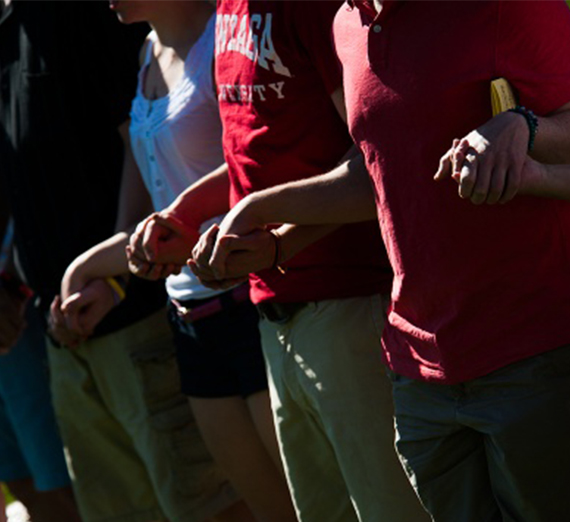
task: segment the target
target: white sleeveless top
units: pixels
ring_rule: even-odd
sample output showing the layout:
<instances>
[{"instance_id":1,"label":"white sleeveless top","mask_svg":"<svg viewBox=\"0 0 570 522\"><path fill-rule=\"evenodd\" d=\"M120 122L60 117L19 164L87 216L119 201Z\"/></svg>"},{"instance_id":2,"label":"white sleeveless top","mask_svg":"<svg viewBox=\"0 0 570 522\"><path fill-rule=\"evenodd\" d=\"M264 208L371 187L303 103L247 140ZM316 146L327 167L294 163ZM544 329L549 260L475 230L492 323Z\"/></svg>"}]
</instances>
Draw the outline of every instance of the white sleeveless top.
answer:
<instances>
[{"instance_id":1,"label":"white sleeveless top","mask_svg":"<svg viewBox=\"0 0 570 522\"><path fill-rule=\"evenodd\" d=\"M184 75L167 96L154 100L146 99L143 93L144 78L152 56L152 49L157 37L155 32L150 32L145 61L139 73L137 93L132 103L130 133L133 153L156 210L166 207L187 187L222 164L224 160L222 148L222 130L212 78L214 43L215 15L209 20L203 33L190 50L185 61ZM221 293L202 286L188 267L184 267L181 274L168 277L166 287L170 297L181 300L206 298ZM206 223L202 226L202 232L213 223L221 221L221 217Z\"/></svg>"}]
</instances>

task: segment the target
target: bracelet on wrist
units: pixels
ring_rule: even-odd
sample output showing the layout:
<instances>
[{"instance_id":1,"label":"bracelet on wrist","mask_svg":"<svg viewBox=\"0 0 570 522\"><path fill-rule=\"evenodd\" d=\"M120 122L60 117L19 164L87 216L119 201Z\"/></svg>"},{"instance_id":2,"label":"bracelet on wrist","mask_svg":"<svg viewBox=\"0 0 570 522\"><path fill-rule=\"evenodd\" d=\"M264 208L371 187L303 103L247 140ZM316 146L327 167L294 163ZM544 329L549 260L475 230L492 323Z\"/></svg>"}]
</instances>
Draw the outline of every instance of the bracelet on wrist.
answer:
<instances>
[{"instance_id":1,"label":"bracelet on wrist","mask_svg":"<svg viewBox=\"0 0 570 522\"><path fill-rule=\"evenodd\" d=\"M116 305L120 304L124 300L126 296L126 282L123 277L118 276L113 277L109 277L105 278L106 283L109 285L112 291L114 300Z\"/></svg>"},{"instance_id":2,"label":"bracelet on wrist","mask_svg":"<svg viewBox=\"0 0 570 522\"><path fill-rule=\"evenodd\" d=\"M522 106L517 105L516 107L508 110L508 112L511 112L522 115L525 119L529 130L529 135L528 150L529 152L533 150L535 140L538 130L539 123L537 118L533 111Z\"/></svg>"},{"instance_id":3,"label":"bracelet on wrist","mask_svg":"<svg viewBox=\"0 0 570 522\"><path fill-rule=\"evenodd\" d=\"M282 274L286 274L286 268L283 268L280 264L281 259L282 255L281 234L275 229L269 229L269 233L273 236L274 240L275 248L275 254L273 263L271 268L276 269Z\"/></svg>"}]
</instances>

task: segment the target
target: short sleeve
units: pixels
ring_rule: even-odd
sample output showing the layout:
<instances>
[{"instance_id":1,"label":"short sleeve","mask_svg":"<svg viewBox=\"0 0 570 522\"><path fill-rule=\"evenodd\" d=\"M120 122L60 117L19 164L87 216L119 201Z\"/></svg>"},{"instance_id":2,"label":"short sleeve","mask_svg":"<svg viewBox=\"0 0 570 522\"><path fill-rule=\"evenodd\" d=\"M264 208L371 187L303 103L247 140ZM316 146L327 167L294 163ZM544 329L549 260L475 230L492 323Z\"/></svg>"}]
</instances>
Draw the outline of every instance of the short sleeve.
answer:
<instances>
[{"instance_id":1,"label":"short sleeve","mask_svg":"<svg viewBox=\"0 0 570 522\"><path fill-rule=\"evenodd\" d=\"M497 55L496 60L498 75L507 78L518 92L519 103L541 115L548 114L570 101L570 10L563 0L535 1L516 1L502 0L500 8L497 41Z\"/></svg>"},{"instance_id":2,"label":"short sleeve","mask_svg":"<svg viewBox=\"0 0 570 522\"><path fill-rule=\"evenodd\" d=\"M334 18L338 10L343 4L343 0L320 0L316 1L302 1L292 2L295 6L295 24L300 41L322 78L328 93L334 92L342 83L341 67L334 49L332 34L332 26Z\"/></svg>"}]
</instances>

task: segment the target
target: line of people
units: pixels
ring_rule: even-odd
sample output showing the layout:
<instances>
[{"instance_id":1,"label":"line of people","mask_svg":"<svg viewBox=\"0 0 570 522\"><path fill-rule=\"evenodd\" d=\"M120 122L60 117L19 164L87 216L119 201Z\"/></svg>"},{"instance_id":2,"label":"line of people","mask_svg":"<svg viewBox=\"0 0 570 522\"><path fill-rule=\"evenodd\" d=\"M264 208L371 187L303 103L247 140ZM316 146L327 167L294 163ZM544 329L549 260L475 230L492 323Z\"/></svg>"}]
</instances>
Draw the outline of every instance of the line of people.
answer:
<instances>
[{"instance_id":1,"label":"line of people","mask_svg":"<svg viewBox=\"0 0 570 522\"><path fill-rule=\"evenodd\" d=\"M48 320L50 369L55 410L69 457L81 520L414 522L545 522L564 519L570 511L564 480L570 457L567 450L570 353L566 323L566 222L570 216L566 178L570 147L570 12L563 0L455 2L368 0L307 2L228 0L187 2L114 0L109 5L123 23L148 22L152 30L142 45L138 64L133 60L136 37L129 37L98 3L5 1L0 26L2 157L7 166L1 185L16 226L15 261ZM508 78L521 105L493 118L491 114L489 84L496 77ZM2 330L2 346L9 349L23 327ZM60 52L74 30L75 60ZM92 24L95 12L116 34ZM164 310L160 281L165 278L169 311Z\"/></svg>"}]
</instances>

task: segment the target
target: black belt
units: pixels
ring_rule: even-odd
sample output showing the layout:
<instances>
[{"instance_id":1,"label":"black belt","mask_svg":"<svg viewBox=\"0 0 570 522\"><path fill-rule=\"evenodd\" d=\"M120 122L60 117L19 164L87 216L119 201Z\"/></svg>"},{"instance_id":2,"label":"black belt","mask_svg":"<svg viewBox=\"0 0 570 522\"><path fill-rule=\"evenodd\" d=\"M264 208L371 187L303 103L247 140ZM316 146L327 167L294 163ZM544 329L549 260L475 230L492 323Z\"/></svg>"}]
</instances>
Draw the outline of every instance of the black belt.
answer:
<instances>
[{"instance_id":1,"label":"black belt","mask_svg":"<svg viewBox=\"0 0 570 522\"><path fill-rule=\"evenodd\" d=\"M262 302L256 305L261 316L271 322L282 324L289 322L295 315L298 312L308 304L308 302L277 303L274 302Z\"/></svg>"}]
</instances>

